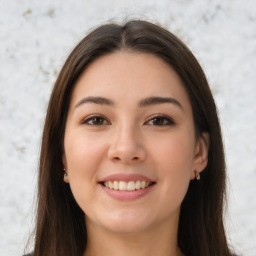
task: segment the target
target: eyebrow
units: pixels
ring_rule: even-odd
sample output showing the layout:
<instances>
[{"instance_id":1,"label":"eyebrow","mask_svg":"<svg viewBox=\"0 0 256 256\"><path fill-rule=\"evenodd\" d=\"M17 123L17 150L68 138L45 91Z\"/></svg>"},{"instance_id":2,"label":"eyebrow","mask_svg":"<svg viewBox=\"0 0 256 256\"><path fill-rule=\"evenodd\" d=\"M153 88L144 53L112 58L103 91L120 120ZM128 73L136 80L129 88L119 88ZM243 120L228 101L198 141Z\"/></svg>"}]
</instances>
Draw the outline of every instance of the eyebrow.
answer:
<instances>
[{"instance_id":1,"label":"eyebrow","mask_svg":"<svg viewBox=\"0 0 256 256\"><path fill-rule=\"evenodd\" d=\"M168 103L174 104L175 105L179 107L183 110L184 110L180 102L174 98L170 97L150 97L140 100L139 104L137 104L141 107L145 107L153 105ZM107 98L103 97L94 96L90 96L82 99L76 104L74 108L76 108L86 103L92 103L102 105L113 106L115 105L113 101Z\"/></svg>"},{"instance_id":2,"label":"eyebrow","mask_svg":"<svg viewBox=\"0 0 256 256\"><path fill-rule=\"evenodd\" d=\"M179 107L183 110L183 108L180 102L174 98L168 97L149 97L144 99L143 99L139 102L139 106L144 107L152 105L160 104L169 103L173 104Z\"/></svg>"},{"instance_id":3,"label":"eyebrow","mask_svg":"<svg viewBox=\"0 0 256 256\"><path fill-rule=\"evenodd\" d=\"M82 99L76 104L74 108L76 108L83 104L88 103L92 103L102 105L107 105L111 106L115 104L114 103L112 100L102 97L88 96L90 97L86 97Z\"/></svg>"}]
</instances>

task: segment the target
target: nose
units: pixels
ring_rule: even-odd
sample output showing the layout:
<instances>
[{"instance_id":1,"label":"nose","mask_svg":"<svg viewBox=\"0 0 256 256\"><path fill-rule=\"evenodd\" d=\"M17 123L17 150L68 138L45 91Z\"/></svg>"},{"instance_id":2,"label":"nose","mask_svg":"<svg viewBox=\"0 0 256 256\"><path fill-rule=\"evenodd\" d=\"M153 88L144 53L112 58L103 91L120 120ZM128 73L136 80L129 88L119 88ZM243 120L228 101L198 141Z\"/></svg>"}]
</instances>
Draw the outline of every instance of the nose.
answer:
<instances>
[{"instance_id":1,"label":"nose","mask_svg":"<svg viewBox=\"0 0 256 256\"><path fill-rule=\"evenodd\" d=\"M108 151L108 157L111 161L118 162L126 164L132 164L141 162L145 160L146 156L146 152L144 147L142 141L140 134L130 127L131 128L125 128L121 129L121 128L117 131L115 131L113 137L110 139L112 140Z\"/></svg>"}]
</instances>

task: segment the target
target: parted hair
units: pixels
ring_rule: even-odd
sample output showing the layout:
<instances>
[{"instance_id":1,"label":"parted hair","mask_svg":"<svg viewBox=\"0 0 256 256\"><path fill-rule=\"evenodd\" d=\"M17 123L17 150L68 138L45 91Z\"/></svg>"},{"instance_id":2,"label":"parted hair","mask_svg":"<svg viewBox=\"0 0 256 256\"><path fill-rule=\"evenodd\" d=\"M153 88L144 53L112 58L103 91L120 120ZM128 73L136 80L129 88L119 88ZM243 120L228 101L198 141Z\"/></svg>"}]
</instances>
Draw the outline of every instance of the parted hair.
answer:
<instances>
[{"instance_id":1,"label":"parted hair","mask_svg":"<svg viewBox=\"0 0 256 256\"><path fill-rule=\"evenodd\" d=\"M53 88L47 111L42 139L38 181L36 225L34 235L34 256L81 256L86 248L87 236L84 213L77 204L71 192L69 184L63 183L63 169L62 158L65 127L70 100L76 81L89 64L101 56L122 50L153 54L159 57L171 66L179 75L188 94L192 108L195 128L197 139L201 136L203 132L208 132L210 140L208 159L208 165L202 173L200 181L191 181L186 195L181 206L178 230L178 244L182 252L187 256L233 256L229 248L223 223L223 217L225 198L226 173L222 137L216 106L205 75L197 60L185 44L172 33L160 26L143 20L132 20L121 25L114 23L105 24L91 31L73 50L67 59L60 72Z\"/></svg>"}]
</instances>

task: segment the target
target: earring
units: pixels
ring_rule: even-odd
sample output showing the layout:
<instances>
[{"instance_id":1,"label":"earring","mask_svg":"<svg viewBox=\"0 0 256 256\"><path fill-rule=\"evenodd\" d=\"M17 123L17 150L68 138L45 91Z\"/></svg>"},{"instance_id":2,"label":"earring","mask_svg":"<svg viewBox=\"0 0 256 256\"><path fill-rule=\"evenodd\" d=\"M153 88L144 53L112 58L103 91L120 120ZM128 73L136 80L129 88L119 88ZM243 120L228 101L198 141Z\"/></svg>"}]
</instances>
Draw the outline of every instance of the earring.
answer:
<instances>
[{"instance_id":1,"label":"earring","mask_svg":"<svg viewBox=\"0 0 256 256\"><path fill-rule=\"evenodd\" d=\"M200 180L200 173L195 170L194 169L196 179L199 180Z\"/></svg>"},{"instance_id":2,"label":"earring","mask_svg":"<svg viewBox=\"0 0 256 256\"><path fill-rule=\"evenodd\" d=\"M64 174L64 178L67 178L68 174L66 172L65 168L63 168Z\"/></svg>"}]
</instances>

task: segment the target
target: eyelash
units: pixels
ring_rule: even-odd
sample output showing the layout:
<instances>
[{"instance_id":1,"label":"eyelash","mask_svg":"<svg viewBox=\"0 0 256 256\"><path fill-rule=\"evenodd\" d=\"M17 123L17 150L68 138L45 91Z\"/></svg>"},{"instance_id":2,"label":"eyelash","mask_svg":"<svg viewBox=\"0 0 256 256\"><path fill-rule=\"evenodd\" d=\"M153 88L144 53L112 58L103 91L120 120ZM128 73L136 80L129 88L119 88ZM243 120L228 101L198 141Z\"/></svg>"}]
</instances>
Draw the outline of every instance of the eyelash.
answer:
<instances>
[{"instance_id":1,"label":"eyelash","mask_svg":"<svg viewBox=\"0 0 256 256\"><path fill-rule=\"evenodd\" d=\"M107 125L111 123L103 116L101 115L93 115L86 118L86 119L82 121L82 124L94 126L98 126ZM103 121L99 124L100 123L95 124L97 123L89 123L92 122L99 121L99 120ZM105 122L107 123L104 123Z\"/></svg>"},{"instance_id":2,"label":"eyelash","mask_svg":"<svg viewBox=\"0 0 256 256\"><path fill-rule=\"evenodd\" d=\"M156 115L152 117L147 121L145 122L147 123L157 121L157 122L159 121L162 123L158 124L160 123L156 124L151 124L149 125L158 126L170 126L175 124L173 120L169 117L165 115L161 114L157 114L159 115Z\"/></svg>"},{"instance_id":3,"label":"eyelash","mask_svg":"<svg viewBox=\"0 0 256 256\"><path fill-rule=\"evenodd\" d=\"M143 124L148 124L154 126L170 126L175 124L173 120L169 117L165 115L161 114L151 117L148 121L147 121ZM110 123L104 116L100 115L93 115L86 118L86 119L82 121L82 124L88 125L95 126L109 125ZM159 122L160 120L160 125L159 123L155 124L150 124L150 122ZM97 122L101 121L100 122L100 123Z\"/></svg>"}]
</instances>

